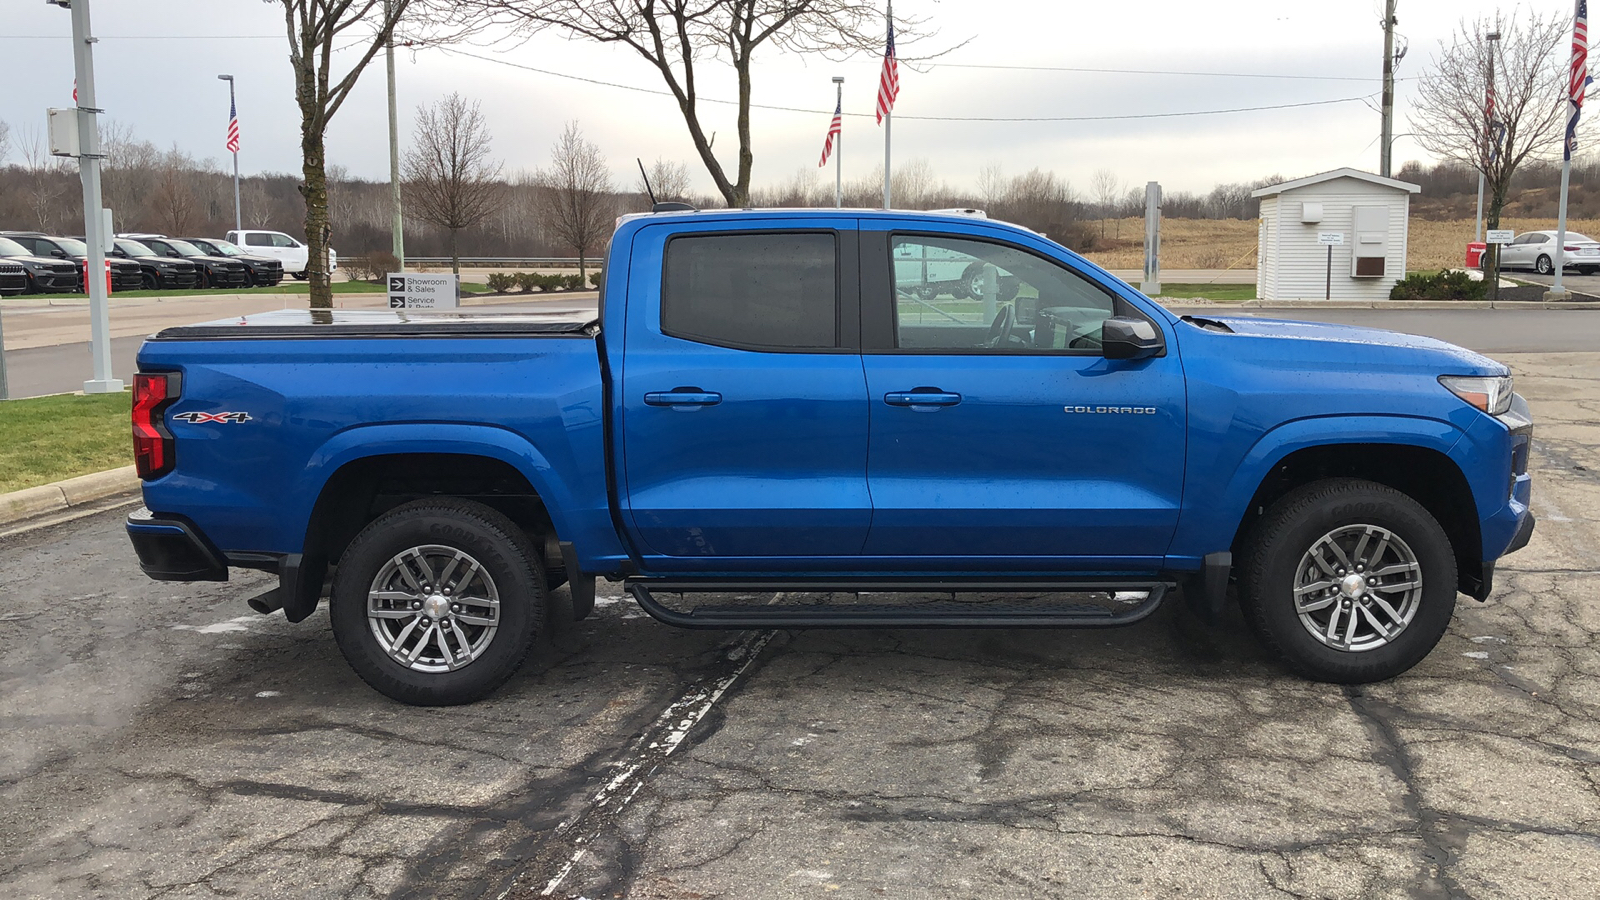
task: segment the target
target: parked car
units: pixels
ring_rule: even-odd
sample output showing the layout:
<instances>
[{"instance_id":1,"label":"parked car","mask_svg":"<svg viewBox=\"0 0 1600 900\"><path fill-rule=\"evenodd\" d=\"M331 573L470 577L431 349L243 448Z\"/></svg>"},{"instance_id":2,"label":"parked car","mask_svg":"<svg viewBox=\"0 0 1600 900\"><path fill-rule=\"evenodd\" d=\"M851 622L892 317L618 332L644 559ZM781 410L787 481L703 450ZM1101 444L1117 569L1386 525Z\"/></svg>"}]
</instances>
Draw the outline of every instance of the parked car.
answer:
<instances>
[{"instance_id":1,"label":"parked car","mask_svg":"<svg viewBox=\"0 0 1600 900\"><path fill-rule=\"evenodd\" d=\"M1541 274L1553 274L1558 231L1548 230L1523 233L1501 248L1500 265L1501 269L1531 269ZM1574 269L1585 276L1600 272L1600 243L1576 232L1567 231L1564 249L1564 269Z\"/></svg>"},{"instance_id":2,"label":"parked car","mask_svg":"<svg viewBox=\"0 0 1600 900\"><path fill-rule=\"evenodd\" d=\"M0 296L8 296L22 294L28 290L28 280L25 268L20 262L0 258Z\"/></svg>"},{"instance_id":3,"label":"parked car","mask_svg":"<svg viewBox=\"0 0 1600 900\"><path fill-rule=\"evenodd\" d=\"M230 230L225 239L250 253L269 256L280 260L285 271L291 274L294 278L304 280L307 276L309 250L306 244L282 232L262 230ZM329 272L337 271L337 253L329 248Z\"/></svg>"},{"instance_id":4,"label":"parked car","mask_svg":"<svg viewBox=\"0 0 1600 900\"><path fill-rule=\"evenodd\" d=\"M144 288L153 290L174 288L185 289L198 287L201 277L199 265L187 260L170 258L137 241L121 238L115 238L113 254L116 258L132 260L140 265Z\"/></svg>"},{"instance_id":5,"label":"parked car","mask_svg":"<svg viewBox=\"0 0 1600 900\"><path fill-rule=\"evenodd\" d=\"M78 290L84 290L83 269L87 266L89 253L87 245L83 241L72 238L48 236L38 232L0 232L0 236L8 237L27 248L36 256L70 260L79 266L79 277ZM111 269L111 290L116 291L136 290L142 288L142 271L140 266L131 260L117 259L108 253L105 258Z\"/></svg>"},{"instance_id":6,"label":"parked car","mask_svg":"<svg viewBox=\"0 0 1600 900\"><path fill-rule=\"evenodd\" d=\"M196 265L201 276L197 288L224 288L247 287L251 285L251 274L242 262L225 257L209 255L185 241L152 234L126 234L120 236L138 241L161 256L168 258L183 259Z\"/></svg>"},{"instance_id":7,"label":"parked car","mask_svg":"<svg viewBox=\"0 0 1600 900\"><path fill-rule=\"evenodd\" d=\"M331 571L330 624L343 655L373 688L404 703L468 703L502 685L526 658L548 615L582 618L593 609L596 576L617 580L656 619L687 628L927 627L1101 627L1139 622L1179 591L1203 617L1222 623L1234 573L1247 625L1296 673L1334 683L1367 683L1401 674L1430 653L1450 625L1459 593L1488 598L1497 560L1529 542L1531 416L1505 365L1439 340L1351 326L1227 316L1179 317L1076 253L1027 229L968 216L905 212L764 209L625 215L608 246L606 297L599 314L435 314L414 310L287 310L162 331L139 350L132 426L145 506L126 525L145 574L163 580L227 580L230 566L277 572L278 587L250 604L300 622L316 610ZM901 260L937 257L954 273L979 264L976 298L932 305L917 295L924 279ZM1000 278L1016 280L1013 300L998 299ZM570 584L558 606L548 591Z\"/></svg>"},{"instance_id":8,"label":"parked car","mask_svg":"<svg viewBox=\"0 0 1600 900\"><path fill-rule=\"evenodd\" d=\"M275 258L247 253L231 242L219 239L191 238L183 238L209 256L230 258L244 264L254 286L276 286L282 281L284 270L281 262Z\"/></svg>"},{"instance_id":9,"label":"parked car","mask_svg":"<svg viewBox=\"0 0 1600 900\"><path fill-rule=\"evenodd\" d=\"M23 268L26 282L25 293L48 293L69 292L79 289L81 282L81 271L79 266L66 260L37 255L27 247L8 237L0 237L0 256Z\"/></svg>"}]
</instances>

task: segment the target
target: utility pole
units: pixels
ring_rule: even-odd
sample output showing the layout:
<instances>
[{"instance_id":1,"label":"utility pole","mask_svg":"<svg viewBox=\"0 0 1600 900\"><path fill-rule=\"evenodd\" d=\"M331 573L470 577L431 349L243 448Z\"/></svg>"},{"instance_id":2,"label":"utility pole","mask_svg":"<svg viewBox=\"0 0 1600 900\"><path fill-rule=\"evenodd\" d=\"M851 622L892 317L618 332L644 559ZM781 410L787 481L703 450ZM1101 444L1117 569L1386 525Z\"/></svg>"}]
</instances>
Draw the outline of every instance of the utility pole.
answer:
<instances>
[{"instance_id":1,"label":"utility pole","mask_svg":"<svg viewBox=\"0 0 1600 900\"><path fill-rule=\"evenodd\" d=\"M242 219L240 199L240 185L238 155L238 137L236 129L237 116L234 77L230 74L219 74L217 78L228 83L230 95L230 120L228 140L228 147L232 153L233 163L233 180L235 208L235 231L242 231Z\"/></svg>"},{"instance_id":2,"label":"utility pole","mask_svg":"<svg viewBox=\"0 0 1600 900\"><path fill-rule=\"evenodd\" d=\"M836 209L842 208L842 127L839 134L835 140L836 181L835 204ZM837 85L837 98L836 109L842 110L842 86L845 79L841 76L833 76L832 81Z\"/></svg>"},{"instance_id":3,"label":"utility pole","mask_svg":"<svg viewBox=\"0 0 1600 900\"><path fill-rule=\"evenodd\" d=\"M1397 0L1386 0L1386 9L1383 22L1384 38L1384 53L1382 71L1382 112L1380 164L1380 176L1387 178L1392 176L1392 140L1394 93L1394 29L1397 22L1395 14Z\"/></svg>"},{"instance_id":4,"label":"utility pole","mask_svg":"<svg viewBox=\"0 0 1600 900\"><path fill-rule=\"evenodd\" d=\"M392 251L399 263L400 270L405 272L405 261L400 163L398 140L398 124L393 33L392 28L385 49L387 72L387 95L389 134L389 148L391 169ZM385 19L392 21L392 0L385 0Z\"/></svg>"},{"instance_id":5,"label":"utility pole","mask_svg":"<svg viewBox=\"0 0 1600 900\"><path fill-rule=\"evenodd\" d=\"M122 393L125 383L112 377L106 280L102 274L106 268L106 249L112 235L105 233L100 166L102 156L98 129L96 100L92 48L98 39L91 35L89 0L48 0L70 10L77 91L78 158L82 185L88 272L87 285L90 303L91 345L93 378L83 384L84 393Z\"/></svg>"}]
</instances>

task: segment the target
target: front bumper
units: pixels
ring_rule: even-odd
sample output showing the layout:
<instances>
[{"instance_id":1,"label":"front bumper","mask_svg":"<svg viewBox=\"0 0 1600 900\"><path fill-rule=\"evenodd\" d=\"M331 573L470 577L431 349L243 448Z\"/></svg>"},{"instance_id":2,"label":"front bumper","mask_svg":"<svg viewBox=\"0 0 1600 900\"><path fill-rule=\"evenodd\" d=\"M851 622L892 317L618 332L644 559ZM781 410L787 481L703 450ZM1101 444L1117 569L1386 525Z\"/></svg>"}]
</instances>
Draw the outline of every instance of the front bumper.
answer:
<instances>
[{"instance_id":1,"label":"front bumper","mask_svg":"<svg viewBox=\"0 0 1600 900\"><path fill-rule=\"evenodd\" d=\"M173 516L158 516L146 508L141 507L127 517L126 529L140 562L140 568L150 578L163 581L228 581L227 567L221 555L185 518Z\"/></svg>"}]
</instances>

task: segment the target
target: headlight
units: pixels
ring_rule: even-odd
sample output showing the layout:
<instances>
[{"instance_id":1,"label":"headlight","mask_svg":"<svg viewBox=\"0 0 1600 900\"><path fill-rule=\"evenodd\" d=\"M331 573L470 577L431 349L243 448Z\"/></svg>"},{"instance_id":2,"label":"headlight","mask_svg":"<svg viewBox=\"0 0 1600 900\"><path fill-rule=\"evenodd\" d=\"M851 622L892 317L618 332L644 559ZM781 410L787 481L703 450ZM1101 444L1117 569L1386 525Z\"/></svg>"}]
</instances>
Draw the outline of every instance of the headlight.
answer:
<instances>
[{"instance_id":1,"label":"headlight","mask_svg":"<svg viewBox=\"0 0 1600 900\"><path fill-rule=\"evenodd\" d=\"M1509 410L1513 391L1513 378L1509 376L1490 377L1440 376L1439 383L1465 402L1490 415L1501 415Z\"/></svg>"}]
</instances>

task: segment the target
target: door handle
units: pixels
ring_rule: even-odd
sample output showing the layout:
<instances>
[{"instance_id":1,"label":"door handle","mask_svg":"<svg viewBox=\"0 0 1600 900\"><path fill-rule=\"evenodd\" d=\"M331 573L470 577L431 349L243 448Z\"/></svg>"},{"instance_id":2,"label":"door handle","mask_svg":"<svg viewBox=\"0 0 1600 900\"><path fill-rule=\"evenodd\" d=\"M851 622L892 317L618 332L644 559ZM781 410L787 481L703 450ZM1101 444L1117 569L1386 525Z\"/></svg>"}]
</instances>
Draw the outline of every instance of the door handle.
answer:
<instances>
[{"instance_id":1,"label":"door handle","mask_svg":"<svg viewBox=\"0 0 1600 900\"><path fill-rule=\"evenodd\" d=\"M894 406L917 408L922 407L945 407L957 405L963 400L962 396L958 393L921 389L912 391L888 393L884 395L884 403Z\"/></svg>"},{"instance_id":2,"label":"door handle","mask_svg":"<svg viewBox=\"0 0 1600 900\"><path fill-rule=\"evenodd\" d=\"M679 388L671 391L646 393L644 399L647 405L661 407L713 406L719 404L723 399L721 393L701 391L696 388Z\"/></svg>"}]
</instances>

